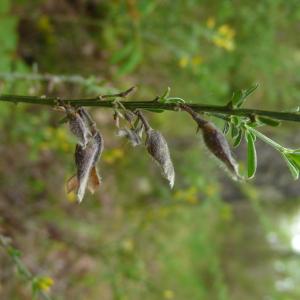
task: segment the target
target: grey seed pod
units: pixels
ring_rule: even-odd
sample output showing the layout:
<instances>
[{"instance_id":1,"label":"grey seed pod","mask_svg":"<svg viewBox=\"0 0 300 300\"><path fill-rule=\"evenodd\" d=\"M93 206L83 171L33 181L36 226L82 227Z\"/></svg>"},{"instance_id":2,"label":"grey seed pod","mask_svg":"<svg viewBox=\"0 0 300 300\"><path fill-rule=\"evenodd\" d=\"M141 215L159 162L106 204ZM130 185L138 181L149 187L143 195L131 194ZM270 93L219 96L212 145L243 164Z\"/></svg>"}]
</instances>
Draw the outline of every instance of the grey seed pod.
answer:
<instances>
[{"instance_id":1,"label":"grey seed pod","mask_svg":"<svg viewBox=\"0 0 300 300\"><path fill-rule=\"evenodd\" d=\"M95 175L99 179L98 181L100 185L100 179L96 169L96 165L102 153L104 147L104 143L101 134L97 132L92 138L87 145L86 148L84 148L78 144L75 150L75 163L77 168L77 172L78 188L77 193L78 201L81 202L85 194L86 189L89 182L92 170L95 169L93 172L93 179L95 182Z\"/></svg>"},{"instance_id":2,"label":"grey seed pod","mask_svg":"<svg viewBox=\"0 0 300 300\"><path fill-rule=\"evenodd\" d=\"M160 132L157 131L150 128L146 131L147 137L146 142L146 146L149 153L159 165L161 168L163 175L169 182L171 189L174 185L175 177L175 173L169 150L167 143L165 139Z\"/></svg>"},{"instance_id":3,"label":"grey seed pod","mask_svg":"<svg viewBox=\"0 0 300 300\"><path fill-rule=\"evenodd\" d=\"M81 107L78 109L78 113L82 119L86 126L90 131L93 136L97 131L96 125L94 121L91 116L85 108Z\"/></svg>"},{"instance_id":4,"label":"grey seed pod","mask_svg":"<svg viewBox=\"0 0 300 300\"><path fill-rule=\"evenodd\" d=\"M73 111L69 109L67 109L67 115L69 122L69 127L71 132L77 139L78 144L84 148L85 148L91 135L89 128L79 114L75 111Z\"/></svg>"},{"instance_id":5,"label":"grey seed pod","mask_svg":"<svg viewBox=\"0 0 300 300\"><path fill-rule=\"evenodd\" d=\"M201 127L204 141L208 149L220 160L224 163L230 172L234 175L235 179L241 178L238 171L238 164L232 155L230 147L227 140L223 134L214 124L210 122L206 122L206 124Z\"/></svg>"},{"instance_id":6,"label":"grey seed pod","mask_svg":"<svg viewBox=\"0 0 300 300\"><path fill-rule=\"evenodd\" d=\"M75 162L77 169L77 174L71 177L67 182L67 194L74 190L76 190L78 201L81 202L84 197L87 186L90 192L94 193L96 189L100 186L101 179L98 173L97 167L97 163L101 156L104 147L104 143L101 134L97 132L92 138L87 145L86 148L84 148L78 144L76 145L75 154Z\"/></svg>"},{"instance_id":7,"label":"grey seed pod","mask_svg":"<svg viewBox=\"0 0 300 300\"><path fill-rule=\"evenodd\" d=\"M122 137L126 137L131 143L133 147L137 146L141 144L141 138L139 134L139 129L132 129L124 128L119 130L118 129L117 136Z\"/></svg>"}]
</instances>

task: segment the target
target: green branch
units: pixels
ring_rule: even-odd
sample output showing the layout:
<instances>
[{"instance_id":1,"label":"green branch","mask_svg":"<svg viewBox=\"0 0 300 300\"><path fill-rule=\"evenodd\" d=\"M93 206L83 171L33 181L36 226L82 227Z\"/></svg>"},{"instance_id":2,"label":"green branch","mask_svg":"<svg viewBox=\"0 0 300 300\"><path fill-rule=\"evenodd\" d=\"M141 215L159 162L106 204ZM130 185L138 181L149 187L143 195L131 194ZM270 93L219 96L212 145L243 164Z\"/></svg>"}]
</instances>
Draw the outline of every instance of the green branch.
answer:
<instances>
[{"instance_id":1,"label":"green branch","mask_svg":"<svg viewBox=\"0 0 300 300\"><path fill-rule=\"evenodd\" d=\"M0 101L15 103L23 103L44 105L55 106L59 104L59 101L75 106L114 108L115 106L115 99L118 97L124 97L124 93L119 94L100 96L99 97L82 99L61 99L56 97L36 96L5 95L0 95ZM221 114L225 116L238 116L251 118L255 116L269 117L278 120L300 122L300 114L296 112L282 112L253 109L249 109L231 108L227 106L203 105L202 104L190 103L186 102L194 111L205 113L209 113L217 116ZM159 110L178 111L178 103L174 102L169 103L161 102L157 99L149 101L119 101L126 109L133 110L137 109L154 110L152 111Z\"/></svg>"}]
</instances>

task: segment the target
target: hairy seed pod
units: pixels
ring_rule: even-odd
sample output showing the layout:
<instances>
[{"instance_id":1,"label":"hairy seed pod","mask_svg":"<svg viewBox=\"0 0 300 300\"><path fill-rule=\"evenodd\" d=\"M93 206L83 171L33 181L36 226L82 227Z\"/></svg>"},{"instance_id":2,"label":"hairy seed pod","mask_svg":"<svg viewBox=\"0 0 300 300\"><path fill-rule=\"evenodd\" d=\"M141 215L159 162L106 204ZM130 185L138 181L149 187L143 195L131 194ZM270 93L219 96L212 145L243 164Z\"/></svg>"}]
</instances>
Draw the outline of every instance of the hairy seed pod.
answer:
<instances>
[{"instance_id":1,"label":"hairy seed pod","mask_svg":"<svg viewBox=\"0 0 300 300\"><path fill-rule=\"evenodd\" d=\"M137 146L141 144L141 139L139 129L132 129L124 128L119 130L118 129L117 136L122 137L126 137L131 143L133 147Z\"/></svg>"},{"instance_id":2,"label":"hairy seed pod","mask_svg":"<svg viewBox=\"0 0 300 300\"><path fill-rule=\"evenodd\" d=\"M73 190L77 189L77 198L80 203L84 197L87 186L92 193L99 187L101 180L98 174L96 165L102 153L104 146L103 138L99 132L96 132L84 149L80 144L76 144L75 155L75 162L77 169L77 174L69 179L67 183L67 192L71 192Z\"/></svg>"},{"instance_id":3,"label":"hairy seed pod","mask_svg":"<svg viewBox=\"0 0 300 300\"><path fill-rule=\"evenodd\" d=\"M203 119L202 117L188 106L183 104L181 108L189 113L195 121L200 129L202 130L203 139L208 149L221 161L225 164L227 168L233 175L235 179L241 179L238 170L238 165L232 155L230 147L227 140L224 135L213 123Z\"/></svg>"},{"instance_id":4,"label":"hairy seed pod","mask_svg":"<svg viewBox=\"0 0 300 300\"><path fill-rule=\"evenodd\" d=\"M85 148L91 135L89 128L80 115L80 114L75 111L76 110L72 111L69 107L67 110L67 115L69 122L69 126L70 130L72 133L77 139L77 143L84 148Z\"/></svg>"},{"instance_id":5,"label":"hairy seed pod","mask_svg":"<svg viewBox=\"0 0 300 300\"><path fill-rule=\"evenodd\" d=\"M95 134L97 131L96 125L94 121L91 116L85 108L81 107L78 109L78 113L82 119L86 126L90 131L92 135L96 135Z\"/></svg>"},{"instance_id":6,"label":"hairy seed pod","mask_svg":"<svg viewBox=\"0 0 300 300\"><path fill-rule=\"evenodd\" d=\"M240 178L238 171L238 165L232 155L230 147L227 140L221 131L211 122L207 122L206 124L201 127L204 141L208 149L220 160L225 164L229 171L233 174L236 179Z\"/></svg>"},{"instance_id":7,"label":"hairy seed pod","mask_svg":"<svg viewBox=\"0 0 300 300\"><path fill-rule=\"evenodd\" d=\"M161 168L163 175L169 182L171 189L174 185L175 177L175 173L169 150L167 143L165 139L160 132L157 131L150 128L146 131L147 137L146 142L146 146L149 153L159 165Z\"/></svg>"}]
</instances>

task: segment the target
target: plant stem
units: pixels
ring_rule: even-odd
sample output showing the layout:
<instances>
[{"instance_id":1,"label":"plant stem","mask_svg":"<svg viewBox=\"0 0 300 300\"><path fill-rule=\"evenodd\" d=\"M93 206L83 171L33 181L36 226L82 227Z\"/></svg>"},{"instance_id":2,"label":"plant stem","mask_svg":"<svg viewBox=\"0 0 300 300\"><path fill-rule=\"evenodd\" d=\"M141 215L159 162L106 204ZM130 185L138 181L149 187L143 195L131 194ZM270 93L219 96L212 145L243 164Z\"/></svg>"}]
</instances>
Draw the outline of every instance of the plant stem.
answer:
<instances>
[{"instance_id":1,"label":"plant stem","mask_svg":"<svg viewBox=\"0 0 300 300\"><path fill-rule=\"evenodd\" d=\"M248 130L255 134L255 135L266 143L273 147L279 151L283 153L287 151L289 149L287 149L274 141L263 134L255 129L249 126L246 126L247 130Z\"/></svg>"},{"instance_id":2,"label":"plant stem","mask_svg":"<svg viewBox=\"0 0 300 300\"><path fill-rule=\"evenodd\" d=\"M57 97L35 96L7 95L0 95L0 101L15 103L24 103L45 105L54 106L58 105L61 102L75 106L114 108L114 100L118 97L122 96L122 93L118 94L101 96L95 98L75 99L61 99ZM232 115L244 117L259 116L270 117L278 120L300 122L300 113L281 112L252 109L233 109L225 106L205 105L187 102L188 106L195 111L204 113L215 114L217 118L219 115L232 116ZM160 101L119 101L125 108L133 111L137 109L153 110L157 109L162 110L175 111L179 111L179 105L176 103L161 103Z\"/></svg>"}]
</instances>

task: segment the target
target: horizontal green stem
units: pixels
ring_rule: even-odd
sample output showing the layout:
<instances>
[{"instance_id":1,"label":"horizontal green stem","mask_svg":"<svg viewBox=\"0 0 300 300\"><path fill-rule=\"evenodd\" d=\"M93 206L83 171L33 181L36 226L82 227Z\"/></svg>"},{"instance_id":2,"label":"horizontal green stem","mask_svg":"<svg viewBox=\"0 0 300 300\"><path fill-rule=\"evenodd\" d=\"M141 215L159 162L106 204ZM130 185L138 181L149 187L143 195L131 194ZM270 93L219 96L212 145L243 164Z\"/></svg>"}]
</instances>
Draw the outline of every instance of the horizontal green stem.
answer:
<instances>
[{"instance_id":1,"label":"horizontal green stem","mask_svg":"<svg viewBox=\"0 0 300 300\"><path fill-rule=\"evenodd\" d=\"M58 101L62 101L67 104L75 106L115 108L114 101L116 99L116 95L108 95L101 97L81 99L62 99L55 97L47 97L43 96L39 97L35 96L5 95L0 95L0 101L4 101L14 103L24 103L46 105L54 106L58 104ZM230 116L232 115L245 117L258 116L270 117L278 120L300 122L300 114L296 113L282 112L253 109L235 109L225 106L205 105L187 102L187 105L197 112L216 114ZM119 101L125 108L130 110L141 109L154 109L174 111L178 110L178 104L174 103L162 103L158 101Z\"/></svg>"}]
</instances>

